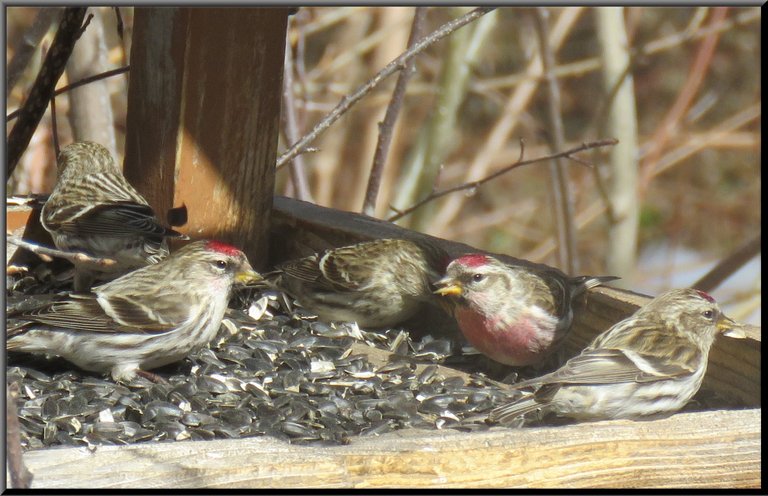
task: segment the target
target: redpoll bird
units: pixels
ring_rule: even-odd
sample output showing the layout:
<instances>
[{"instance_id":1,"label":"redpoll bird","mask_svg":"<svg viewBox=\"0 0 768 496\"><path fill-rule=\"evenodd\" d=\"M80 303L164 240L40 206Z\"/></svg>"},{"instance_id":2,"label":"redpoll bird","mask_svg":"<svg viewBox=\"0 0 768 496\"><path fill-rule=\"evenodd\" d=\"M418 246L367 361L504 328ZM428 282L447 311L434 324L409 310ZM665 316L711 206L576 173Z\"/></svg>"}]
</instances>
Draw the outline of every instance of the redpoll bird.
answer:
<instances>
[{"instance_id":1,"label":"redpoll bird","mask_svg":"<svg viewBox=\"0 0 768 496\"><path fill-rule=\"evenodd\" d=\"M571 278L554 268L538 265L508 265L486 254L469 254L453 260L447 268L445 277L436 282L437 294L451 298L448 308L453 314L463 334L476 349L497 362L514 366L522 366L539 364L562 344L572 322L572 299L588 289L617 278L612 276L598 277L584 276Z\"/></svg>"},{"instance_id":2,"label":"redpoll bird","mask_svg":"<svg viewBox=\"0 0 768 496\"><path fill-rule=\"evenodd\" d=\"M706 371L709 351L718 333L739 338L745 337L742 326L724 315L710 294L691 289L676 289L658 296L627 319L619 322L600 335L579 355L573 358L553 373L514 385L514 389L533 388L535 392L492 411L489 419L506 422L536 410L581 420L653 418L673 413L683 407L699 389Z\"/></svg>"},{"instance_id":3,"label":"redpoll bird","mask_svg":"<svg viewBox=\"0 0 768 496\"><path fill-rule=\"evenodd\" d=\"M187 238L186 236L163 226L145 199L128 183L107 149L99 144L88 142L77 142L62 148L58 158L57 184L41 211L41 224L51 234L55 244L60 250L82 252L91 256L114 259L116 264L99 268L75 262L75 290L84 291L88 289L97 275L106 275L112 278L133 269L158 262L168 255L167 237Z\"/></svg>"},{"instance_id":4,"label":"redpoll bird","mask_svg":"<svg viewBox=\"0 0 768 496\"><path fill-rule=\"evenodd\" d=\"M448 260L448 256L439 248L425 242L414 242L402 239L382 239L328 250L322 253L285 263L277 267L280 274L276 284L298 300L300 304L324 320L335 321L354 321L362 327L383 327L398 324L414 315L422 303L432 299L430 284L439 277Z\"/></svg>"},{"instance_id":5,"label":"redpoll bird","mask_svg":"<svg viewBox=\"0 0 768 496\"><path fill-rule=\"evenodd\" d=\"M254 271L241 251L229 245L215 241L198 241L185 246L161 262L138 269L108 283L95 287L92 293L73 293L35 309L9 316L7 350L58 355L85 370L110 373L115 380L130 381L135 375L154 376L140 369L151 369L177 361L207 344L216 335L227 307L233 283L259 281L262 277Z\"/></svg>"}]
</instances>

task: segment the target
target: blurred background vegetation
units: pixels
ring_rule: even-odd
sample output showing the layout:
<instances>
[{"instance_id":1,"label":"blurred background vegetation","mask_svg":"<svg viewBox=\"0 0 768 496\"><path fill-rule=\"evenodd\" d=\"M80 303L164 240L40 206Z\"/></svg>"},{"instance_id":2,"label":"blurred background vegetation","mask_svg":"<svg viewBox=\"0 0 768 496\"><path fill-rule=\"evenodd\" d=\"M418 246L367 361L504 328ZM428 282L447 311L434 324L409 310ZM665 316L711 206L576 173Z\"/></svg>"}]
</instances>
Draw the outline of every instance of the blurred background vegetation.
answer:
<instances>
[{"instance_id":1,"label":"blurred background vegetation","mask_svg":"<svg viewBox=\"0 0 768 496\"><path fill-rule=\"evenodd\" d=\"M619 156L612 156L610 147L577 155L592 165L564 160L575 228L575 254L569 262L577 273L621 275L624 287L652 295L669 287L690 285L722 259L760 233L761 171L760 166L761 76L760 7L629 7L615 10L624 22L607 21L600 8L547 8L549 46L555 63L550 72L559 86L564 149L575 148L583 142L623 136ZM476 180L515 162L521 154L520 139L525 141L525 159L553 154L549 103L550 93L540 59L541 10L502 6L419 54L395 125L374 216L386 219L434 190ZM305 7L290 18L288 38L292 59L290 92L298 137L306 133L333 107L406 49L415 7ZM565 268L558 257L550 166L543 162L515 169L474 190L450 194L397 221L401 225L482 248ZM296 188L287 167L279 170L275 192L339 209L361 211L379 131L397 76L379 85L311 144L318 150L301 155L297 171L309 188ZM24 102L57 26L53 8L13 7L6 8L8 78L19 82L8 85L7 114ZM122 161L125 130L128 72L96 83L106 89L108 100L74 103L67 92L56 99L58 141L64 145L74 140L69 116L83 104L114 122L114 150ZM56 180L51 112L47 113L8 185L8 193L48 193ZM101 30L95 41L91 75L129 65L133 8L120 8L123 34L120 38L113 8L102 7L87 30ZM761 260L759 255L714 292L734 318L760 323ZM637 238L610 236L616 227L609 213L626 199L636 206ZM616 46L631 60L624 94L605 83ZM471 9L457 7L425 8L423 35ZM629 190L611 199L610 191L620 169L636 177ZM26 48L31 58L23 71L12 73L11 63ZM613 250L631 254L623 263L611 263ZM629 110L610 116L608 109L622 100ZM294 143L287 125L279 149ZM76 79L68 70L59 83L60 88Z\"/></svg>"}]
</instances>

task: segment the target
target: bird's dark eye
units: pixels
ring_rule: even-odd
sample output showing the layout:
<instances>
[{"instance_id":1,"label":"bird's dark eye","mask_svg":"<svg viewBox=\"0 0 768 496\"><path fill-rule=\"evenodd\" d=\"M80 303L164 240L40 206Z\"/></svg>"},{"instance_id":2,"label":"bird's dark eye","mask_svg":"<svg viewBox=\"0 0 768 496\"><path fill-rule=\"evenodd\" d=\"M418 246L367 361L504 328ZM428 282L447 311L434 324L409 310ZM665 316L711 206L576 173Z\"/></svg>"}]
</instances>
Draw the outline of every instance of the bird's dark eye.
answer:
<instances>
[{"instance_id":1,"label":"bird's dark eye","mask_svg":"<svg viewBox=\"0 0 768 496\"><path fill-rule=\"evenodd\" d=\"M714 315L714 312L711 310L707 310L702 313L702 314L704 317L708 319L712 319Z\"/></svg>"},{"instance_id":2,"label":"bird's dark eye","mask_svg":"<svg viewBox=\"0 0 768 496\"><path fill-rule=\"evenodd\" d=\"M220 268L221 269L226 269L228 265L227 261L223 260L216 260L214 263L216 267Z\"/></svg>"},{"instance_id":3,"label":"bird's dark eye","mask_svg":"<svg viewBox=\"0 0 768 496\"><path fill-rule=\"evenodd\" d=\"M484 274L476 273L474 275L473 273L472 279L474 282L478 282L482 281L485 277L485 275Z\"/></svg>"}]
</instances>

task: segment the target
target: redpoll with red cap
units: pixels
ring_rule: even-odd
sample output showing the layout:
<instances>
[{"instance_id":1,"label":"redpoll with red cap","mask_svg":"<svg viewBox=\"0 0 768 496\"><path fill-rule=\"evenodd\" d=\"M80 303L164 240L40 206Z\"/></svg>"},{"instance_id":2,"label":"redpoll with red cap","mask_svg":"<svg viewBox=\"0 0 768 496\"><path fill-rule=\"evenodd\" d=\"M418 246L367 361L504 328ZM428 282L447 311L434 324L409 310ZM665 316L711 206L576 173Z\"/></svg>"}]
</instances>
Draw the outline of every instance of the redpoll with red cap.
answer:
<instances>
[{"instance_id":1,"label":"redpoll with red cap","mask_svg":"<svg viewBox=\"0 0 768 496\"><path fill-rule=\"evenodd\" d=\"M185 246L159 263L138 269L110 282L94 288L92 294L73 293L34 309L8 316L7 350L58 355L86 370L111 374L115 380L129 381L137 374L153 377L144 370L175 362L209 343L216 335L227 307L233 284L261 281L261 276L253 270L243 253L235 247L216 241L198 241Z\"/></svg>"},{"instance_id":2,"label":"redpoll with red cap","mask_svg":"<svg viewBox=\"0 0 768 496\"><path fill-rule=\"evenodd\" d=\"M596 277L589 276L569 277L554 268L537 264L523 265L506 264L489 255L476 253L462 256L454 260L448 265L445 277L436 282L437 289L436 293L449 298L449 311L453 313L463 334L476 349L497 362L514 366L522 366L539 364L561 345L571 326L573 313L572 300L590 288L618 278L612 276Z\"/></svg>"}]
</instances>

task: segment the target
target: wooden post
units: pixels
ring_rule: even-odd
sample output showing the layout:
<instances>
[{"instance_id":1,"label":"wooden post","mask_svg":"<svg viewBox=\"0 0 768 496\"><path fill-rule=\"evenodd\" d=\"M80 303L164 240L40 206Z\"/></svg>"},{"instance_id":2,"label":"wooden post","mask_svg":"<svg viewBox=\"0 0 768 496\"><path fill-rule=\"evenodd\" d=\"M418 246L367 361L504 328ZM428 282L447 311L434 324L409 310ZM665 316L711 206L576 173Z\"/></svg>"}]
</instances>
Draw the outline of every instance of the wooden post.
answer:
<instances>
[{"instance_id":1,"label":"wooden post","mask_svg":"<svg viewBox=\"0 0 768 496\"><path fill-rule=\"evenodd\" d=\"M216 238L241 246L252 261L266 260L268 224L274 186L274 168L279 125L282 72L288 9L278 8L136 8L128 101L125 174L162 216L171 207L186 204L188 211L188 223L180 229L194 239Z\"/></svg>"}]
</instances>

